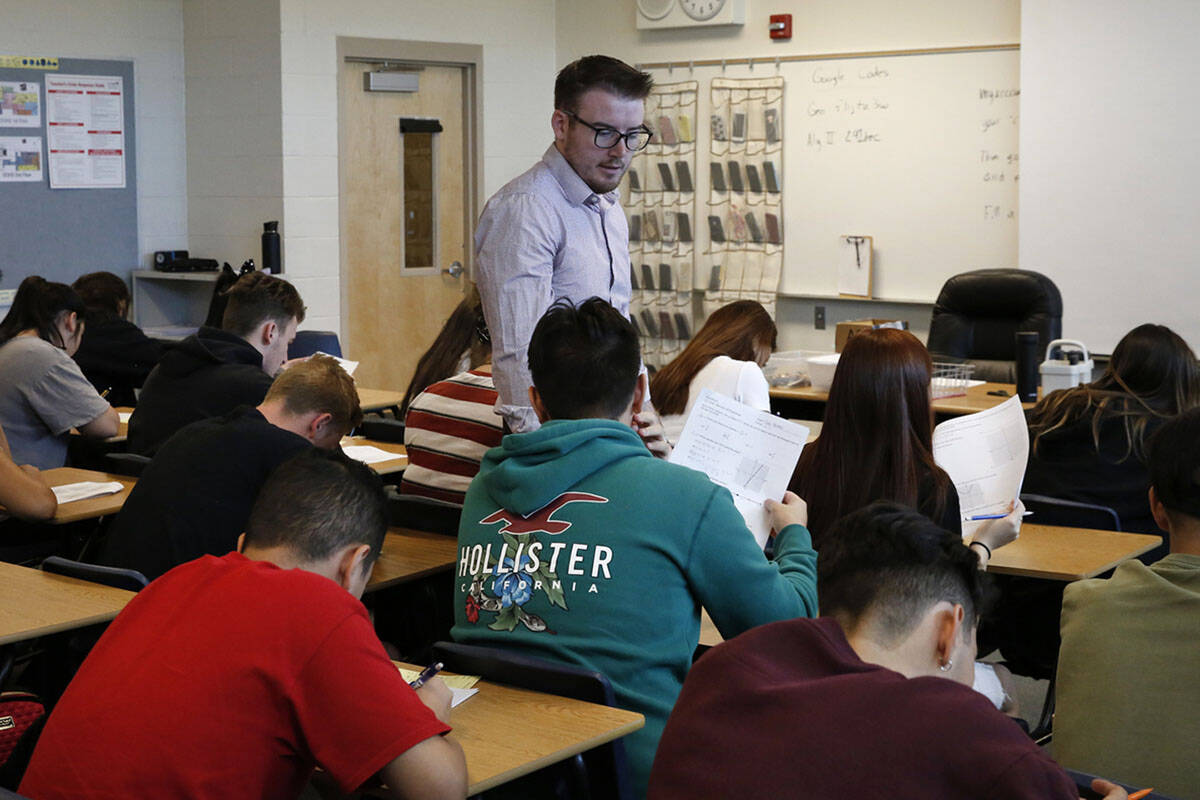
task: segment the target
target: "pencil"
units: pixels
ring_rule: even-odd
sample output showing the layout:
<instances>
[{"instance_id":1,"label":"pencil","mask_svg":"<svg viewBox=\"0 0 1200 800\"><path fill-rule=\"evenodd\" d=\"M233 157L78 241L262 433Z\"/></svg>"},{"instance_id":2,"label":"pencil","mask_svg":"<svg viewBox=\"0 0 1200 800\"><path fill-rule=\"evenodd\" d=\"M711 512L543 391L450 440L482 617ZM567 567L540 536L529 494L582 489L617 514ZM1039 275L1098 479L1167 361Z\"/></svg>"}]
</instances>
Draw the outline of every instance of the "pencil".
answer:
<instances>
[{"instance_id":1,"label":"pencil","mask_svg":"<svg viewBox=\"0 0 1200 800\"><path fill-rule=\"evenodd\" d=\"M1153 787L1152 787L1134 792L1128 795L1128 800L1140 800L1154 791Z\"/></svg>"}]
</instances>

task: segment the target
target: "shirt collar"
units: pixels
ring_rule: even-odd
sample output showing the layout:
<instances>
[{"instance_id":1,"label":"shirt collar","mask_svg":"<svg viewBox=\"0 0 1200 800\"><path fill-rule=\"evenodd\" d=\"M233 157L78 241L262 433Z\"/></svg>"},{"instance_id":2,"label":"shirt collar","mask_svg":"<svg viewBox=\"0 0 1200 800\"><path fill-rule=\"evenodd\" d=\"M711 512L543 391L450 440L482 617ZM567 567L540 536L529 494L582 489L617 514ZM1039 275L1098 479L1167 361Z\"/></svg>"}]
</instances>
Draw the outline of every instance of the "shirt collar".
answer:
<instances>
[{"instance_id":1,"label":"shirt collar","mask_svg":"<svg viewBox=\"0 0 1200 800\"><path fill-rule=\"evenodd\" d=\"M544 154L542 160L546 165L561 187L568 202L575 206L584 205L592 197L598 197L601 211L605 210L616 201L617 190L601 195L594 193L552 143Z\"/></svg>"}]
</instances>

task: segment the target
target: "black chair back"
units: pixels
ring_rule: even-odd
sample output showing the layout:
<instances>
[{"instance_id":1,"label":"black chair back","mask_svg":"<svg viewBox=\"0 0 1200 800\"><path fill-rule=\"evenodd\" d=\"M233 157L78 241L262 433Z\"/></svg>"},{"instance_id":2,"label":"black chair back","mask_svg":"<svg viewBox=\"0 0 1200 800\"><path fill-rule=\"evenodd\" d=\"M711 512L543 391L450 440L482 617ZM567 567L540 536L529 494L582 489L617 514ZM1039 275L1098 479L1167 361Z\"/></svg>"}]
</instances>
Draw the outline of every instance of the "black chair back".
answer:
<instances>
[{"instance_id":1,"label":"black chair back","mask_svg":"<svg viewBox=\"0 0 1200 800\"><path fill-rule=\"evenodd\" d=\"M130 591L137 592L146 587L149 582L141 572L132 569L104 566L76 561L56 556L52 556L43 560L41 567L43 571L63 575Z\"/></svg>"},{"instance_id":2,"label":"black chair back","mask_svg":"<svg viewBox=\"0 0 1200 800\"><path fill-rule=\"evenodd\" d=\"M479 675L490 681L608 706L615 706L615 697L610 681L601 673L497 648L438 641L433 647L433 659L444 663L447 670L460 673ZM584 786L567 796L585 796L595 800L633 798L623 741L619 739L579 755L567 762L576 782L584 780ZM546 785L546 776L536 773L539 777L520 787L511 788L530 797L541 796L535 787Z\"/></svg>"},{"instance_id":3,"label":"black chair back","mask_svg":"<svg viewBox=\"0 0 1200 800\"><path fill-rule=\"evenodd\" d=\"M143 455L132 453L115 452L105 454L105 471L131 477L140 477L146 467L150 463L151 458Z\"/></svg>"},{"instance_id":4,"label":"black chair back","mask_svg":"<svg viewBox=\"0 0 1200 800\"><path fill-rule=\"evenodd\" d=\"M404 444L405 425L404 421L372 415L366 416L356 430L356 434L375 440L400 444Z\"/></svg>"},{"instance_id":5,"label":"black chair back","mask_svg":"<svg viewBox=\"0 0 1200 800\"><path fill-rule=\"evenodd\" d=\"M338 357L342 357L342 351L337 333L332 331L321 331L306 330L297 332L295 337L288 347L288 358L303 358L319 352Z\"/></svg>"},{"instance_id":6,"label":"black chair back","mask_svg":"<svg viewBox=\"0 0 1200 800\"><path fill-rule=\"evenodd\" d=\"M400 494L389 488L388 493L389 525L457 537L462 511L461 506L421 496Z\"/></svg>"},{"instance_id":7,"label":"black chair back","mask_svg":"<svg viewBox=\"0 0 1200 800\"><path fill-rule=\"evenodd\" d=\"M1021 494L1020 498L1027 511L1034 512L1030 521L1040 524L1114 531L1121 531L1120 519L1114 509L1104 506L1067 500L1036 494Z\"/></svg>"},{"instance_id":8,"label":"black chair back","mask_svg":"<svg viewBox=\"0 0 1200 800\"><path fill-rule=\"evenodd\" d=\"M954 275L943 285L933 309L927 348L934 356L976 363L975 378L1004 382L1015 382L1016 332L1037 331L1042 350L1051 341L1061 337L1062 298L1055 284L1047 277L1034 271L1014 269L982 269Z\"/></svg>"}]
</instances>

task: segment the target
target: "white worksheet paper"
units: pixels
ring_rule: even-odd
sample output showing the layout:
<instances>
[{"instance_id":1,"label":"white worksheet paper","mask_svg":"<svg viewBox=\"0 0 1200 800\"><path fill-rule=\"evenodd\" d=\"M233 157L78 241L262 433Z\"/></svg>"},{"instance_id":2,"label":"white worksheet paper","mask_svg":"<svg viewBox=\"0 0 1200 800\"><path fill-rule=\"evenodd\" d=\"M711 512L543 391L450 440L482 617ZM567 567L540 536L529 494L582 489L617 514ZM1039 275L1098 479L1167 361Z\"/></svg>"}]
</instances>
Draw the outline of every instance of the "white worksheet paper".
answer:
<instances>
[{"instance_id":1,"label":"white worksheet paper","mask_svg":"<svg viewBox=\"0 0 1200 800\"><path fill-rule=\"evenodd\" d=\"M1008 513L1011 504L1019 495L1027 463L1029 445L1027 425L1019 399L1014 395L1004 402L988 410L947 420L936 427L932 439L934 461L950 476L958 493L963 522L963 537L968 540L983 523L967 521L970 516Z\"/></svg>"},{"instance_id":2,"label":"white worksheet paper","mask_svg":"<svg viewBox=\"0 0 1200 800\"><path fill-rule=\"evenodd\" d=\"M369 465L398 459L404 457L370 445L344 445L342 449L346 456Z\"/></svg>"},{"instance_id":3,"label":"white worksheet paper","mask_svg":"<svg viewBox=\"0 0 1200 800\"><path fill-rule=\"evenodd\" d=\"M60 505L67 503L99 496L120 492L124 487L120 482L99 482L86 481L51 487Z\"/></svg>"},{"instance_id":4,"label":"white worksheet paper","mask_svg":"<svg viewBox=\"0 0 1200 800\"><path fill-rule=\"evenodd\" d=\"M728 489L759 546L764 546L770 533L770 519L764 505L767 498L781 501L810 431L804 426L750 407L705 388L687 418L681 437L670 457L671 462L704 472L713 482Z\"/></svg>"},{"instance_id":5,"label":"white worksheet paper","mask_svg":"<svg viewBox=\"0 0 1200 800\"><path fill-rule=\"evenodd\" d=\"M318 350L314 355L323 355L334 359L349 375L353 376L354 373L359 363L358 361L353 361L329 354Z\"/></svg>"}]
</instances>

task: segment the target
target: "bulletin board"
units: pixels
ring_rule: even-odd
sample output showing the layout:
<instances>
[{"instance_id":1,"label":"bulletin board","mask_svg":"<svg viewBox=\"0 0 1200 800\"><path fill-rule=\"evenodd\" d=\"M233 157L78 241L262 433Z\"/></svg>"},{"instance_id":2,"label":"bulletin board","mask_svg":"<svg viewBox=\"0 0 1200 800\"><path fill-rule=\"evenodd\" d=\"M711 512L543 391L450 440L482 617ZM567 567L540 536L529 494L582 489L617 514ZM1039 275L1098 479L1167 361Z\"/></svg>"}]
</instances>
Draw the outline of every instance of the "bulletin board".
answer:
<instances>
[{"instance_id":1,"label":"bulletin board","mask_svg":"<svg viewBox=\"0 0 1200 800\"><path fill-rule=\"evenodd\" d=\"M136 170L136 142L134 96L134 64L130 61L12 56L0 56L0 83L38 84L40 123L37 127L15 127L13 116L0 116L0 137L7 139L41 137L41 179L33 182L0 182L0 289L15 289L26 275L37 274L52 280L69 283L83 273L104 269L125 277L139 263ZM125 187L121 188L51 189L47 147L46 75L120 76L122 81ZM32 62L32 66L19 66L23 60Z\"/></svg>"}]
</instances>

